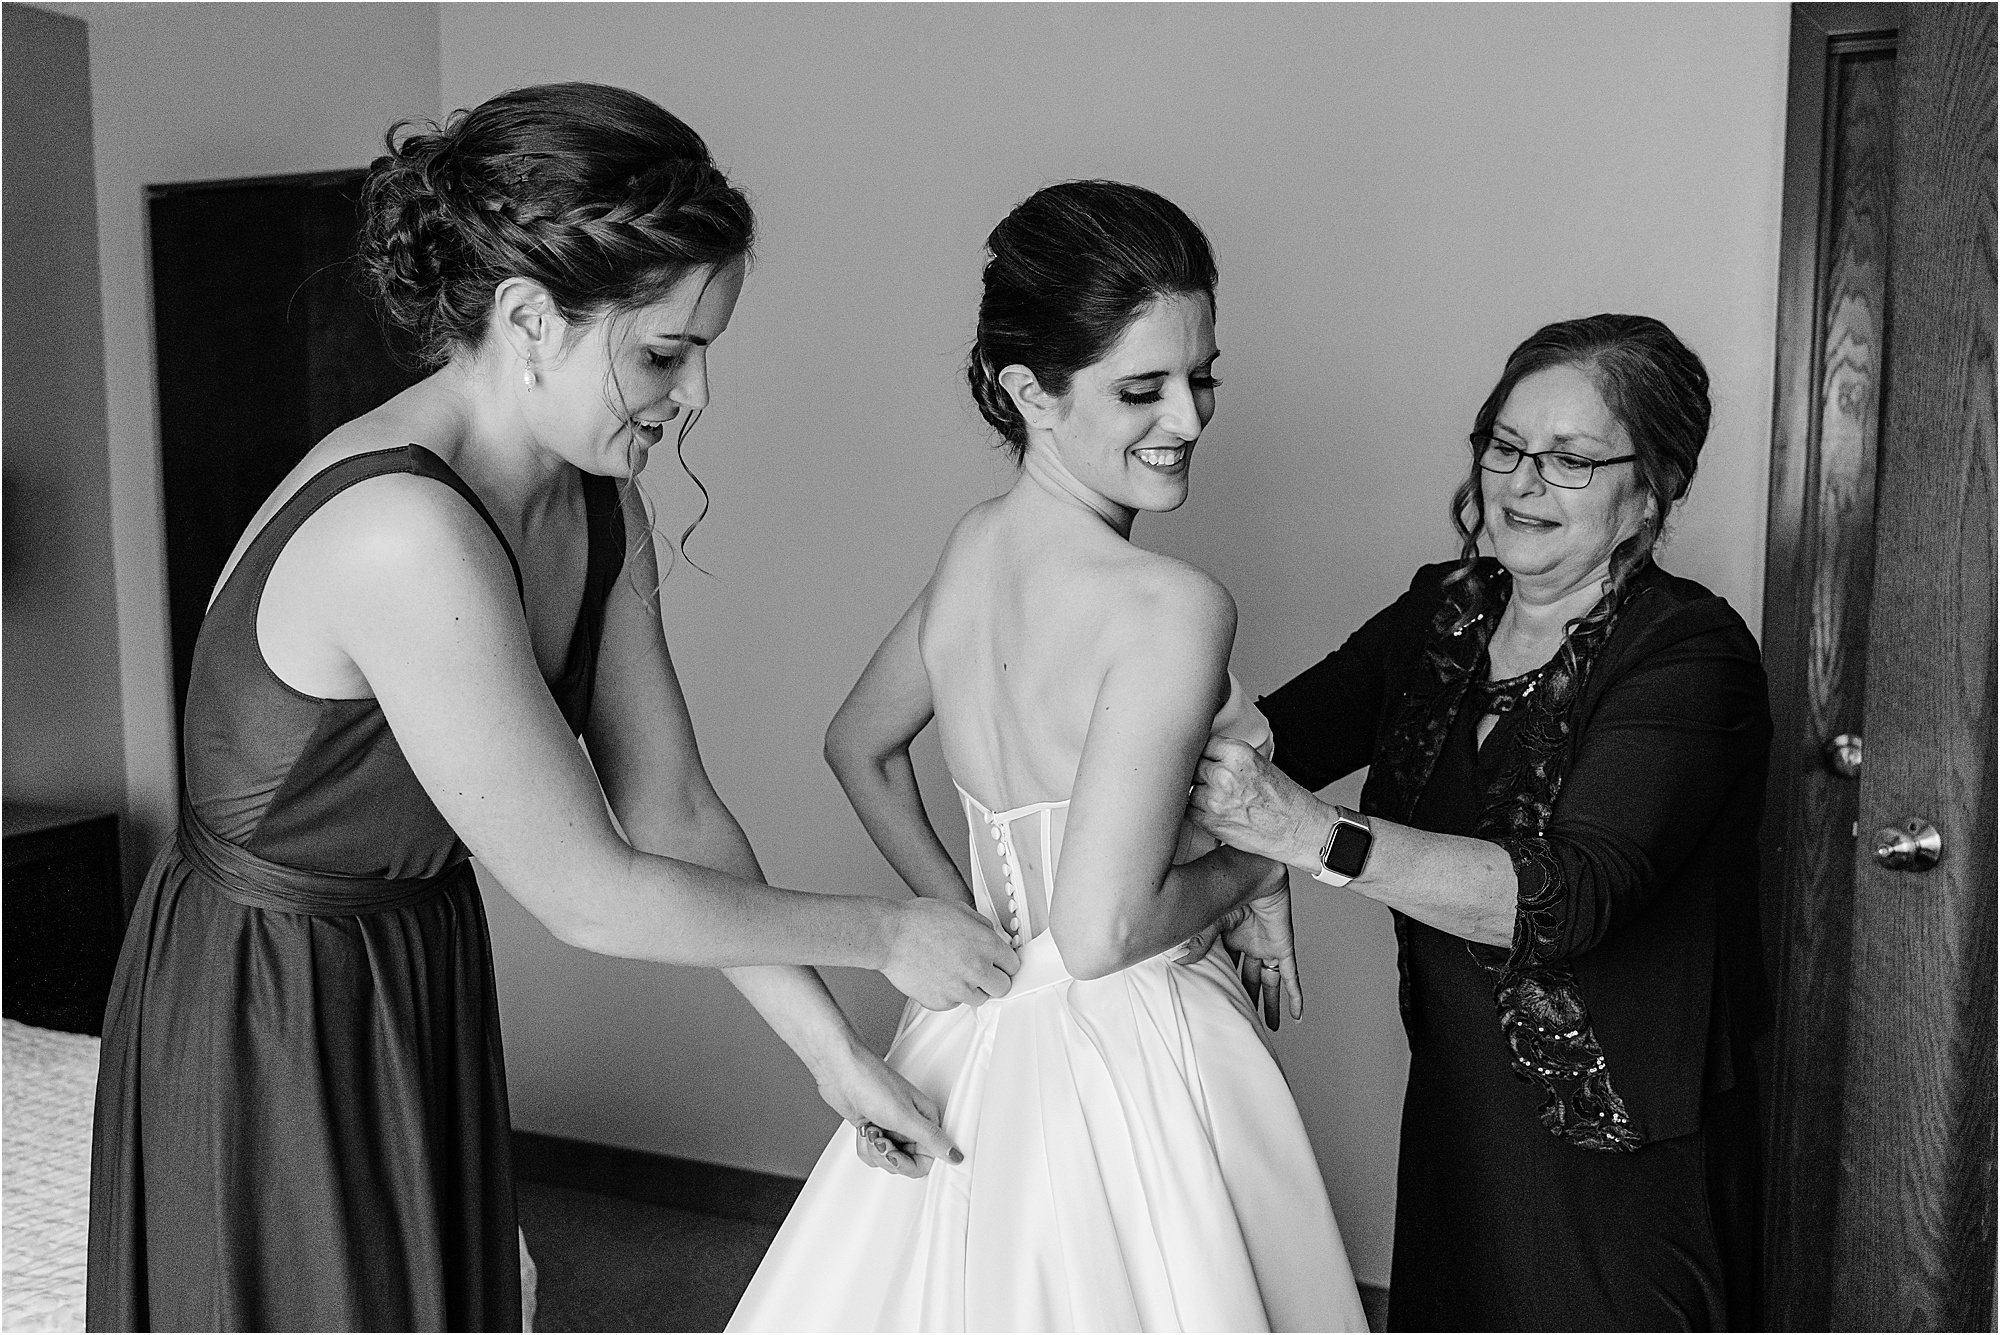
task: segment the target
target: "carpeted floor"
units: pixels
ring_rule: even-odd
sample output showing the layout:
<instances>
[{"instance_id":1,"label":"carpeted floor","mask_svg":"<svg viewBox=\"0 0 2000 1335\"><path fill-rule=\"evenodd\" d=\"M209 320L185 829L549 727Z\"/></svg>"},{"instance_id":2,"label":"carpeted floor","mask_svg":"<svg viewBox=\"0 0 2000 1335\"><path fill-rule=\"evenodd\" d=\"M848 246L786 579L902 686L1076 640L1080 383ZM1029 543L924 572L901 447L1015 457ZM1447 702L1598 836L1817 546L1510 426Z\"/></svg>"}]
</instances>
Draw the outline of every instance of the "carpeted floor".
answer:
<instances>
[{"instance_id":1,"label":"carpeted floor","mask_svg":"<svg viewBox=\"0 0 2000 1335\"><path fill-rule=\"evenodd\" d=\"M520 1222L538 1269L538 1331L720 1331L776 1232L776 1227L529 1181L519 1181L516 1193ZM1362 1287L1372 1329L1384 1330L1387 1291Z\"/></svg>"},{"instance_id":2,"label":"carpeted floor","mask_svg":"<svg viewBox=\"0 0 2000 1335\"><path fill-rule=\"evenodd\" d=\"M776 1227L534 1182L517 1181L518 1218L538 1271L536 1329L542 1331L721 1331L776 1232Z\"/></svg>"}]
</instances>

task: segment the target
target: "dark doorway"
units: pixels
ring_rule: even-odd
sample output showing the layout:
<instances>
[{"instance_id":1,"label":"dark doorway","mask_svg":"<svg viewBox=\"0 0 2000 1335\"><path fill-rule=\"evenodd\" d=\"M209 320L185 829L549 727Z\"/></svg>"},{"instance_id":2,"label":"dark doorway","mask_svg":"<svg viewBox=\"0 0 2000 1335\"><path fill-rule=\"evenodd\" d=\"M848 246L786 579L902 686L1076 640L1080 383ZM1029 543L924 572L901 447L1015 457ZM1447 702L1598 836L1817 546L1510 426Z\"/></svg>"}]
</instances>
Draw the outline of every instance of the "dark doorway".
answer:
<instances>
[{"instance_id":1,"label":"dark doorway","mask_svg":"<svg viewBox=\"0 0 2000 1335\"><path fill-rule=\"evenodd\" d=\"M331 173L152 187L149 196L159 384L168 591L177 724L184 704L196 636L213 586L243 530L272 490L313 444L341 423L374 407L421 378L414 361L389 338L353 278L362 169Z\"/></svg>"}]
</instances>

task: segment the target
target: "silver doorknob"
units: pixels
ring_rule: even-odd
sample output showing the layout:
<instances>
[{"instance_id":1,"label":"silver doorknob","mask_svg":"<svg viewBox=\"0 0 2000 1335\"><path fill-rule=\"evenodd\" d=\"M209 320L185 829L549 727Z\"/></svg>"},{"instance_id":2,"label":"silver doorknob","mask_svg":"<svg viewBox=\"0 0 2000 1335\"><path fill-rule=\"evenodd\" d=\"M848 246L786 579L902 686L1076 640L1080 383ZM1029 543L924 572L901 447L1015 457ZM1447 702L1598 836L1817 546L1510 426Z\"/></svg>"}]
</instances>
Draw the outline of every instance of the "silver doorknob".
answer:
<instances>
[{"instance_id":1,"label":"silver doorknob","mask_svg":"<svg viewBox=\"0 0 2000 1335\"><path fill-rule=\"evenodd\" d=\"M1939 831L1927 821L1914 817L1897 826L1886 826L1876 831L1874 853L1879 865L1892 870L1924 871L1936 865L1941 856L1942 840Z\"/></svg>"},{"instance_id":2,"label":"silver doorknob","mask_svg":"<svg viewBox=\"0 0 2000 1335\"><path fill-rule=\"evenodd\" d=\"M1860 734L1842 733L1828 740L1822 748L1822 755L1828 768L1840 777L1852 779L1859 775L1863 759L1863 738Z\"/></svg>"}]
</instances>

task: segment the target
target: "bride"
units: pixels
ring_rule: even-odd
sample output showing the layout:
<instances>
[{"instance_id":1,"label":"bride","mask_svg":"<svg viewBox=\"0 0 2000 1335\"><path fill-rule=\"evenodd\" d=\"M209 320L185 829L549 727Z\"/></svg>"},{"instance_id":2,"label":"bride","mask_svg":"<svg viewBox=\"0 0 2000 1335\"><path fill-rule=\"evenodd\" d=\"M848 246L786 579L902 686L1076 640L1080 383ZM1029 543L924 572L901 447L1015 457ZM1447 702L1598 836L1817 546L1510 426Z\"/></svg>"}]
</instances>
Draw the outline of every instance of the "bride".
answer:
<instances>
[{"instance_id":1,"label":"bride","mask_svg":"<svg viewBox=\"0 0 2000 1335\"><path fill-rule=\"evenodd\" d=\"M932 1162L866 1122L829 1144L731 1321L731 1329L1366 1330L1365 1320L1313 1153L1286 1082L1257 1031L1255 1005L1238 973L1204 947L1220 924L1274 1025L1280 988L1300 1013L1283 869L1183 830L1194 766L1212 732L1262 744L1269 732L1227 670L1236 612L1227 591L1203 571L1129 543L1136 513L1173 511L1187 498L1192 451L1215 406L1214 260L1201 230L1164 197L1130 185L1085 180L1042 189L993 230L970 378L976 402L1022 466L1014 488L959 521L925 590L884 641L830 727L826 754L872 838L918 894L976 906L1020 953L1021 967L1006 998L940 1012L908 1007L888 1062L941 1104L963 1163ZM926 818L907 747L934 716L972 833L970 888Z\"/></svg>"}]
</instances>

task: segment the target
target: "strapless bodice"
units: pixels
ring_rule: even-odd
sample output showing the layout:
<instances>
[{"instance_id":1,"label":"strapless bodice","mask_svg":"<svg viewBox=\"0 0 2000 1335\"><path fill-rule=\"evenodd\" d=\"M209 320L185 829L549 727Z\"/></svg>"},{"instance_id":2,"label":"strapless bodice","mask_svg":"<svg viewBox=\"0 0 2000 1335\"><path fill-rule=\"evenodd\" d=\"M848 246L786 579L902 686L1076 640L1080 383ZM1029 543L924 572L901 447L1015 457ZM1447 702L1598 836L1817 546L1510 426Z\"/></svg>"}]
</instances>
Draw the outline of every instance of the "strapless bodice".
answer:
<instances>
[{"instance_id":1,"label":"strapless bodice","mask_svg":"<svg viewBox=\"0 0 2000 1335\"><path fill-rule=\"evenodd\" d=\"M1018 949L1046 932L1070 800L1038 802L995 812L958 785L970 833L970 858L975 905ZM1238 739L1268 754L1272 739L1269 725L1232 672L1229 696L1211 727L1211 735ZM1215 847L1215 840L1184 819L1173 861L1177 864L1193 860Z\"/></svg>"}]
</instances>

